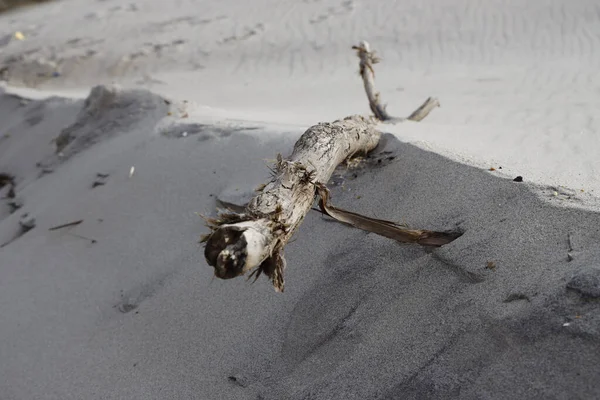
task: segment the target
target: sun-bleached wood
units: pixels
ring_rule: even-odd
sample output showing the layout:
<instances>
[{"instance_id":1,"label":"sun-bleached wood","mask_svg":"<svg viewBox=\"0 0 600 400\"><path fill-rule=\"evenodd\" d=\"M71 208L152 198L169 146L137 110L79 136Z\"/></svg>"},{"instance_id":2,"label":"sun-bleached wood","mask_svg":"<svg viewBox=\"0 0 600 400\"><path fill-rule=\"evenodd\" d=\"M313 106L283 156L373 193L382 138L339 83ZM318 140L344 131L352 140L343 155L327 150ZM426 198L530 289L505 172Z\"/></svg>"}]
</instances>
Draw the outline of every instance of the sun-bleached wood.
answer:
<instances>
[{"instance_id":1,"label":"sun-bleached wood","mask_svg":"<svg viewBox=\"0 0 600 400\"><path fill-rule=\"evenodd\" d=\"M283 248L297 229L314 203L316 188L315 184L319 182L328 182L335 168L344 160L358 154L366 154L377 146L380 136L372 119L359 116L353 116L331 123L320 123L309 128L296 143L292 154L287 160L279 156L273 169L273 179L261 189L259 194L251 200L243 214L225 213L220 220L207 219L213 231L206 240L205 255L209 264L215 268L215 276L222 278L233 278L258 267L256 274L264 273L270 277L277 291L283 291L283 270L285 263L283 256Z\"/></svg>"},{"instance_id":2,"label":"sun-bleached wood","mask_svg":"<svg viewBox=\"0 0 600 400\"><path fill-rule=\"evenodd\" d=\"M201 239L205 244L205 257L217 277L227 279L243 275L251 271L256 278L263 273L269 277L277 291L284 291L283 271L285 267L284 248L298 228L313 204L318 192L322 198L327 194L324 188L336 167L345 160L359 154L366 154L375 148L379 142L381 134L376 128L378 122L402 120L389 116L380 102L379 95L374 89L374 76L373 65L379 61L364 40L355 49L360 60L360 72L371 109L376 117L353 116L330 123L320 123L309 128L295 144L292 155L286 159L279 155L272 170L273 174L271 181L264 185L241 213L230 211L222 212L215 218L204 217L212 231ZM326 205L326 199L321 208L329 210L329 215L343 222L404 242L408 241L428 245L440 245L435 232L406 230L387 221L377 220ZM440 103L430 98L408 118L418 122Z\"/></svg>"}]
</instances>

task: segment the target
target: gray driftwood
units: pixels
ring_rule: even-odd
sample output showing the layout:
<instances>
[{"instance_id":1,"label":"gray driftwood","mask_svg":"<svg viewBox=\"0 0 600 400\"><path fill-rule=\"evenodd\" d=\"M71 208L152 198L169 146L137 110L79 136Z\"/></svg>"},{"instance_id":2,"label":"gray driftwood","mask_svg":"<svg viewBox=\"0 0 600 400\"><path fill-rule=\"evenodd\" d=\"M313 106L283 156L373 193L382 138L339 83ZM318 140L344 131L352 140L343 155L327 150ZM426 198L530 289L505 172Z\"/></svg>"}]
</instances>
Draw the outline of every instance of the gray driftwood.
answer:
<instances>
[{"instance_id":1,"label":"gray driftwood","mask_svg":"<svg viewBox=\"0 0 600 400\"><path fill-rule=\"evenodd\" d=\"M278 291L282 291L284 286L283 273L285 262L283 255L283 248L297 229L314 203L317 182L328 182L337 165L346 159L357 154L366 154L377 146L380 135L371 119L359 116L354 116L331 123L321 123L308 129L295 144L292 156L288 160L278 156L273 172L273 180L260 189L259 194L250 201L244 213L221 213L217 219L205 218L213 231L206 239L205 256L209 264L215 268L215 276L225 279L236 277L258 267L254 272L257 276L264 273L270 278Z\"/></svg>"},{"instance_id":2,"label":"gray driftwood","mask_svg":"<svg viewBox=\"0 0 600 400\"><path fill-rule=\"evenodd\" d=\"M436 232L409 230L388 221L372 219L327 205L328 193L325 187L337 165L349 158L359 154L365 155L376 147L380 138L380 133L376 128L378 121L392 120L379 103L379 96L373 89L373 64L378 61L369 48L368 43L362 41L360 46L353 47L358 51L361 73L374 117L351 116L331 123L320 123L309 128L295 144L292 155L285 160L278 154L271 181L263 186L242 212L227 211L219 213L216 218L203 217L212 231L201 239L205 244L205 259L214 269L216 276L225 280L249 273L256 278L263 273L269 277L277 291L284 291L283 271L285 267L284 248L314 203L317 194L321 195L321 207L323 212L342 222L389 237L402 242L412 242L436 246L446 243L451 239L440 239ZM419 114L421 120L432 109L427 102L414 113Z\"/></svg>"}]
</instances>

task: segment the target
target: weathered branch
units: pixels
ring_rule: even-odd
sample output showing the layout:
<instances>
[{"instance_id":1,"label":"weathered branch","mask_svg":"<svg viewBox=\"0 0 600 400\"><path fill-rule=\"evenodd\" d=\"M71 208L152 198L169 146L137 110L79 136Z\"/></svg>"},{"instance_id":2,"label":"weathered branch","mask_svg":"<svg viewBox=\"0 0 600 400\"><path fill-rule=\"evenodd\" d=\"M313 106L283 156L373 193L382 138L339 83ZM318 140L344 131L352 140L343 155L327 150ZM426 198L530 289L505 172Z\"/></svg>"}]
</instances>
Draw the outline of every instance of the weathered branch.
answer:
<instances>
[{"instance_id":1,"label":"weathered branch","mask_svg":"<svg viewBox=\"0 0 600 400\"><path fill-rule=\"evenodd\" d=\"M382 105L380 101L380 94L374 89L374 72L373 65L378 63L381 60L375 55L375 51L371 51L370 48L369 43L362 40L358 46L353 46L352 48L357 51L357 55L360 60L359 64L360 70L360 74L363 80L364 87L369 103L370 109L378 120L383 121L394 119L386 112L386 105Z\"/></svg>"},{"instance_id":2,"label":"weathered branch","mask_svg":"<svg viewBox=\"0 0 600 400\"><path fill-rule=\"evenodd\" d=\"M337 165L349 157L360 153L365 154L377 146L380 136L372 120L359 116L353 116L331 123L322 123L309 128L296 143L291 157L284 160L280 155L273 170L274 177L249 204L243 214L227 213L221 214L218 219L206 219L213 232L206 237L205 256L209 264L213 266L217 277L225 279L242 275L257 267L256 276L264 273L271 278L276 290L283 291L283 271L285 264L283 256L283 248L297 229L314 202L315 194L315 183L328 181Z\"/></svg>"},{"instance_id":3,"label":"weathered branch","mask_svg":"<svg viewBox=\"0 0 600 400\"><path fill-rule=\"evenodd\" d=\"M392 222L366 217L328 205L328 192L324 184L328 182L335 168L344 160L357 154L365 154L376 148L381 135L375 128L377 121L396 120L388 115L379 101L379 95L373 88L374 73L372 65L379 61L365 41L355 48L359 55L361 73L369 102L376 119L354 116L330 123L321 123L308 129L295 144L293 152L289 159L283 159L279 154L274 168L272 180L262 188L241 213L230 211L220 213L217 218L204 217L211 230L210 234L204 236L206 261L214 268L216 277L227 279L243 275L252 270L257 279L262 272L269 277L277 291L284 291L283 271L285 267L283 249L297 229L312 206L317 192L321 198L321 210L341 222L400 241L430 246L440 246L455 239L457 234L405 229ZM408 118L418 121L424 118L439 102L430 98Z\"/></svg>"},{"instance_id":4,"label":"weathered branch","mask_svg":"<svg viewBox=\"0 0 600 400\"><path fill-rule=\"evenodd\" d=\"M386 105L382 105L380 95L374 88L374 72L373 65L382 61L376 55L375 51L370 49L369 43L362 40L358 46L353 46L352 49L356 50L360 60L359 67L365 90L369 103L370 109L378 120L383 121L390 121L394 122L403 120L401 118L390 116L386 110ZM406 119L414 121L420 121L426 117L434 108L440 106L439 100L430 97L416 110Z\"/></svg>"}]
</instances>

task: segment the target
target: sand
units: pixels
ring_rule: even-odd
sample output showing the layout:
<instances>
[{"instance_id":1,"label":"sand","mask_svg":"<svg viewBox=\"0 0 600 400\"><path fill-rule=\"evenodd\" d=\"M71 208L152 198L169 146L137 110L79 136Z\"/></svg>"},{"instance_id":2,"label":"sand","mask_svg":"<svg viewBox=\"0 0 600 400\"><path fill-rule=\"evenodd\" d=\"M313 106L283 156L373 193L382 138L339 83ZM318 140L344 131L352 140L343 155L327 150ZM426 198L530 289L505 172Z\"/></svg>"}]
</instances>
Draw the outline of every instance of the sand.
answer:
<instances>
[{"instance_id":1,"label":"sand","mask_svg":"<svg viewBox=\"0 0 600 400\"><path fill-rule=\"evenodd\" d=\"M0 391L2 399L418 399L596 398L600 396L600 250L598 106L600 8L594 1L426 1L382 2L342 1L230 1L130 2L80 0L53 2L0 15L0 170L15 177L15 197L0 199ZM431 94L443 104L422 122L382 126L384 140L368 162L357 169L340 169L330 184L334 204L364 214L432 230L459 229L466 233L454 242L435 251L398 243L336 223L312 211L287 249L286 292L278 295L264 278L251 285L242 278L225 281L214 279L197 240L207 230L195 212L214 213L217 198L243 199L270 175L265 161L287 153L308 125L368 111L351 45L365 38L384 57L376 72L377 85L391 114L405 116ZM55 226L83 220L79 224L54 230ZM0 197L7 197L10 185L3 186Z\"/></svg>"}]
</instances>

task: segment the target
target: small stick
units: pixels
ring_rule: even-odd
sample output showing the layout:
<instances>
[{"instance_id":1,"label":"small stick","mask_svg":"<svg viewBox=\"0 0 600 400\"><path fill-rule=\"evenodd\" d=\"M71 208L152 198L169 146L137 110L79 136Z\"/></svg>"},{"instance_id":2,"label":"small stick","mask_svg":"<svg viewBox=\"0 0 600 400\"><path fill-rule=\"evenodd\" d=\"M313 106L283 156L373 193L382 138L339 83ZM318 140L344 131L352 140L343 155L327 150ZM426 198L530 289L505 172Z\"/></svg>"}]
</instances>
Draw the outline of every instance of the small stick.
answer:
<instances>
[{"instance_id":1,"label":"small stick","mask_svg":"<svg viewBox=\"0 0 600 400\"><path fill-rule=\"evenodd\" d=\"M407 118L409 120L418 122L425 118L433 109L441 106L437 98L429 97L424 103Z\"/></svg>"},{"instance_id":2,"label":"small stick","mask_svg":"<svg viewBox=\"0 0 600 400\"><path fill-rule=\"evenodd\" d=\"M82 223L84 221L82 220L79 220L75 221L67 223L49 228L49 232L50 231L58 230L64 228L78 225Z\"/></svg>"},{"instance_id":3,"label":"small stick","mask_svg":"<svg viewBox=\"0 0 600 400\"><path fill-rule=\"evenodd\" d=\"M378 120L383 121L390 120L393 118L386 112L386 106L380 103L380 94L374 89L374 72L373 65L379 62L381 60L375 55L375 51L371 51L370 48L369 43L362 40L358 46L353 46L352 49L356 50L360 60L359 65L360 70L359 72L363 80L365 90L369 103L370 109Z\"/></svg>"}]
</instances>

